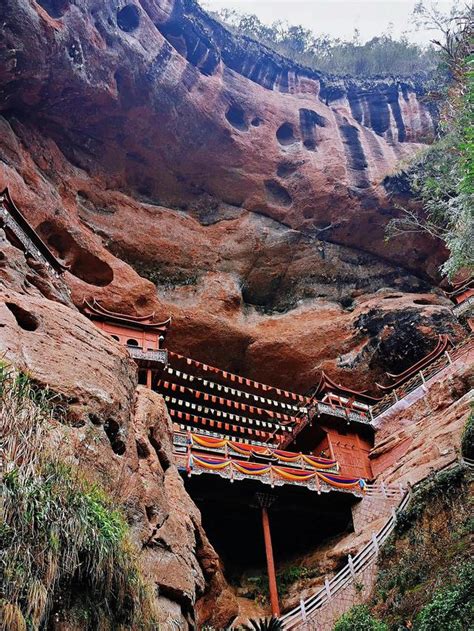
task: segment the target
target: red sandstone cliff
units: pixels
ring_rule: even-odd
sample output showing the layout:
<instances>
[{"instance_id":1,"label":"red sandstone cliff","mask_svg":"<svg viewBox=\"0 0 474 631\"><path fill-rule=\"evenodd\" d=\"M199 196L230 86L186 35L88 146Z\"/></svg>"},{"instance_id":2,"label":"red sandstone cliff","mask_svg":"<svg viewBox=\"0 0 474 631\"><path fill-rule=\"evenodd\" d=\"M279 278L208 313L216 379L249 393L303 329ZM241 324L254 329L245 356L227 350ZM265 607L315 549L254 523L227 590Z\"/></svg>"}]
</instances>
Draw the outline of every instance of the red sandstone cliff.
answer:
<instances>
[{"instance_id":1,"label":"red sandstone cliff","mask_svg":"<svg viewBox=\"0 0 474 631\"><path fill-rule=\"evenodd\" d=\"M338 79L298 67L255 43L236 40L191 2L154 0L131 3L121 10L93 0L78 3L67 0L6 0L0 9L4 33L0 45L0 81L1 85L0 186L8 185L15 200L51 246L72 267L67 279L75 302L94 295L114 307L138 311L154 309L175 319L169 347L272 383L306 390L324 367L346 383L368 383L367 364L376 377L383 368L402 369L415 348L420 356L433 343L425 334L456 331L446 300L430 288L443 255L440 246L420 237L387 244L383 238L383 226L394 211L384 186L384 178L396 169L399 160L409 156L433 136L434 119L422 98L423 86L393 79L358 82Z\"/></svg>"},{"instance_id":2,"label":"red sandstone cliff","mask_svg":"<svg viewBox=\"0 0 474 631\"><path fill-rule=\"evenodd\" d=\"M435 120L422 99L423 86L391 79L361 82L341 80L298 67L253 42L237 41L189 0L139 0L119 7L94 0L4 0L0 8L0 189L7 185L18 206L71 271L64 276L72 297L60 283L53 287L43 271L3 241L0 268L2 297L0 343L8 358L66 396L71 407L67 426L58 429L64 449L92 468L126 503L137 541L143 546L142 565L158 587L163 614L186 624L196 600L201 617L221 626L235 613L235 600L226 587L218 559L201 527L199 513L188 497L170 459L167 417L160 398L136 387L136 373L125 352L99 332L73 308L85 297L96 297L112 308L174 316L169 348L262 381L302 391L315 383L322 367L347 385L370 386L383 370L400 371L430 349L437 332L459 333L447 300L434 288L443 252L439 245L420 237L386 245L383 235L385 223L395 210L384 185L385 178L434 135Z\"/></svg>"}]
</instances>

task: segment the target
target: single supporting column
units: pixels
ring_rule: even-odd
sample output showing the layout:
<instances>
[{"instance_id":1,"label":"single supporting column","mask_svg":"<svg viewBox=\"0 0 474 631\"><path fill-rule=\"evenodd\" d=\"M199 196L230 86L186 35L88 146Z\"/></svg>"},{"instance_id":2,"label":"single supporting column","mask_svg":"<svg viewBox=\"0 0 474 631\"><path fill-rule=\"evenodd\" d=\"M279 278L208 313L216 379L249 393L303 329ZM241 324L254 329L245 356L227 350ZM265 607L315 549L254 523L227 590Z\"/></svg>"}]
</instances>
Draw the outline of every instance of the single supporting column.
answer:
<instances>
[{"instance_id":1,"label":"single supporting column","mask_svg":"<svg viewBox=\"0 0 474 631\"><path fill-rule=\"evenodd\" d=\"M332 597L329 580L326 576L325 579L325 589L328 600L330 600Z\"/></svg>"},{"instance_id":2,"label":"single supporting column","mask_svg":"<svg viewBox=\"0 0 474 631\"><path fill-rule=\"evenodd\" d=\"M280 612L276 576L273 554L270 527L269 523L268 510L266 506L261 506L262 516L262 521L265 545L269 586L270 598L272 615L279 617Z\"/></svg>"},{"instance_id":3,"label":"single supporting column","mask_svg":"<svg viewBox=\"0 0 474 631\"><path fill-rule=\"evenodd\" d=\"M146 384L147 388L152 389L152 371L151 369L147 369L146 382Z\"/></svg>"},{"instance_id":4,"label":"single supporting column","mask_svg":"<svg viewBox=\"0 0 474 631\"><path fill-rule=\"evenodd\" d=\"M300 603L301 617L304 622L306 622L307 618L305 603L303 598L301 598L300 601Z\"/></svg>"}]
</instances>

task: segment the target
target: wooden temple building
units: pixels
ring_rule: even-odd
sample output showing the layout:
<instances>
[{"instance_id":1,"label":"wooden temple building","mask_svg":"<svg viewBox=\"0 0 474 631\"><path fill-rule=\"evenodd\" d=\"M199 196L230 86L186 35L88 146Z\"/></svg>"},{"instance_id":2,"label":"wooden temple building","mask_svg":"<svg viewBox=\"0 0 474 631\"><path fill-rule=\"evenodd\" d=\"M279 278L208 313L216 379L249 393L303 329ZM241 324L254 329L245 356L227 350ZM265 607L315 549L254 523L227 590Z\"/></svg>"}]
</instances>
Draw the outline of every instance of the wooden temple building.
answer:
<instances>
[{"instance_id":1,"label":"wooden temple building","mask_svg":"<svg viewBox=\"0 0 474 631\"><path fill-rule=\"evenodd\" d=\"M202 496L212 492L213 481L222 486L213 486L216 503L239 495L242 507L255 504L260 509L268 572L272 612L278 616L279 606L268 509L279 493L284 502L293 502L291 511L331 496L331 505L345 498L353 502L363 496L365 485L373 478L369 456L374 437L373 420L376 409L404 396L404 392L424 379L448 353L451 343L448 335L441 335L432 351L412 366L398 374L387 373L388 385L379 385L382 396L378 398L363 391L356 391L340 385L324 372L309 397L259 382L164 349L164 345L171 320L158 321L153 313L142 316L112 312L94 299L83 301L82 311L103 331L125 347L137 365L139 383L163 394L174 428L174 451L178 467L189 484L191 480L199 482L198 492ZM11 243L58 275L66 270L15 206L7 190L0 194L0 225ZM459 309L467 304L469 310L474 298L473 279L455 287L449 295ZM310 519L307 528L314 530ZM468 314L468 321L472 327L472 317Z\"/></svg>"},{"instance_id":2,"label":"wooden temple building","mask_svg":"<svg viewBox=\"0 0 474 631\"><path fill-rule=\"evenodd\" d=\"M146 316L131 316L109 311L95 300L83 302L83 311L105 332L124 345L138 365L139 381L163 395L174 427L174 450L178 467L185 477L207 475L234 482L250 485L261 512L273 614L279 613L269 519L270 490L280 487L300 489L318 494L333 492L350 493L354 498L362 497L366 482L371 476L368 454L371 445L370 406L374 399L364 393L357 393L337 385L324 374L313 396L309 397L252 380L206 364L162 348L170 322L156 322L153 314Z\"/></svg>"},{"instance_id":3,"label":"wooden temple building","mask_svg":"<svg viewBox=\"0 0 474 631\"><path fill-rule=\"evenodd\" d=\"M322 372L318 385L314 388L301 420L285 438L282 446L292 451L310 447L314 455L328 456L338 462L346 475L366 480L372 478L372 473L370 468L369 453L373 445L374 432L371 423L371 407L381 399L370 395L365 391L355 391L334 382L326 373Z\"/></svg>"},{"instance_id":4,"label":"wooden temple building","mask_svg":"<svg viewBox=\"0 0 474 631\"><path fill-rule=\"evenodd\" d=\"M465 321L470 331L474 331L474 276L470 276L469 278L454 284L453 284L451 292L445 292L446 296L451 299L455 306L452 311L460 320Z\"/></svg>"},{"instance_id":5,"label":"wooden temple building","mask_svg":"<svg viewBox=\"0 0 474 631\"><path fill-rule=\"evenodd\" d=\"M7 239L12 245L23 251L26 257L29 257L43 264L51 274L58 276L68 269L67 267L60 262L23 215L14 203L9 192L8 187L0 193L0 228L3 229Z\"/></svg>"},{"instance_id":6,"label":"wooden temple building","mask_svg":"<svg viewBox=\"0 0 474 631\"><path fill-rule=\"evenodd\" d=\"M95 300L83 300L82 310L100 329L122 344L126 346L131 356L137 362L139 383L145 385L151 389L156 389L162 371L168 360L168 352L162 348L171 319L156 323L154 313L144 316L125 315L108 310Z\"/></svg>"}]
</instances>

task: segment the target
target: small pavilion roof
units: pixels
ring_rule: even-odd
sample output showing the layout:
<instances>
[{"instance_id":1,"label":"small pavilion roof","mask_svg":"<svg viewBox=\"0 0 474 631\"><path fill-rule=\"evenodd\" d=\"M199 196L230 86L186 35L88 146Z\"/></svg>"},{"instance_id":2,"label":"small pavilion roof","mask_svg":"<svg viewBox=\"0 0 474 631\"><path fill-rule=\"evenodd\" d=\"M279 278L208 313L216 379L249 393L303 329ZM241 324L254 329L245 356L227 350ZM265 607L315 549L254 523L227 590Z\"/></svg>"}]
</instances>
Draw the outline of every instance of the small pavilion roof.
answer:
<instances>
[{"instance_id":1,"label":"small pavilion roof","mask_svg":"<svg viewBox=\"0 0 474 631\"><path fill-rule=\"evenodd\" d=\"M323 397L326 393L331 392L349 399L354 399L365 403L369 405L373 405L380 400L380 397L376 397L368 394L367 390L360 391L356 391L336 383L336 382L329 377L323 370L321 373L320 380L313 393L313 397L319 399Z\"/></svg>"},{"instance_id":2,"label":"small pavilion roof","mask_svg":"<svg viewBox=\"0 0 474 631\"><path fill-rule=\"evenodd\" d=\"M94 299L90 301L83 299L82 309L86 315L93 319L111 322L134 329L156 331L165 334L171 322L171 317L164 321L160 322L154 322L155 313L144 316L136 316L114 312L103 307L98 301Z\"/></svg>"},{"instance_id":3,"label":"small pavilion roof","mask_svg":"<svg viewBox=\"0 0 474 631\"><path fill-rule=\"evenodd\" d=\"M463 280L456 283L452 284L452 291L448 292L444 292L446 296L452 299L461 294L469 289L474 289L474 275L471 276Z\"/></svg>"},{"instance_id":4,"label":"small pavilion roof","mask_svg":"<svg viewBox=\"0 0 474 631\"><path fill-rule=\"evenodd\" d=\"M395 388L396 388L404 383L416 373L424 369L444 353L452 344L450 337L446 334L440 334L438 340L434 349L417 362L402 372L397 374L386 373L387 375L392 381L391 385L383 386L377 383L377 385L382 391L386 392Z\"/></svg>"},{"instance_id":5,"label":"small pavilion roof","mask_svg":"<svg viewBox=\"0 0 474 631\"><path fill-rule=\"evenodd\" d=\"M70 269L60 262L17 207L13 201L8 188L5 188L0 194L0 201L15 222L41 254L56 272L60 274ZM29 251L29 254L34 257L35 252Z\"/></svg>"}]
</instances>

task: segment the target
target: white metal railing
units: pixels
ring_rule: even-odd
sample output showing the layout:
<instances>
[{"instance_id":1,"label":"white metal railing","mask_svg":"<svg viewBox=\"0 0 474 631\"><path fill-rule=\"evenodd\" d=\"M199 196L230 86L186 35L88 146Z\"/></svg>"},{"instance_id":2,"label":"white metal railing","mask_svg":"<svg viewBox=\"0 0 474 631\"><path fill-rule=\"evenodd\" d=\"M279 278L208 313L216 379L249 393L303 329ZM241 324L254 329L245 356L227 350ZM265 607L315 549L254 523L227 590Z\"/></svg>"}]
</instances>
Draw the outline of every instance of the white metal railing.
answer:
<instances>
[{"instance_id":1,"label":"white metal railing","mask_svg":"<svg viewBox=\"0 0 474 631\"><path fill-rule=\"evenodd\" d=\"M474 470L474 460L463 457L461 460L461 463L471 470Z\"/></svg>"},{"instance_id":2,"label":"white metal railing","mask_svg":"<svg viewBox=\"0 0 474 631\"><path fill-rule=\"evenodd\" d=\"M393 531L396 523L396 513L404 509L408 504L411 494L407 491L395 512L385 524L377 533L373 533L370 542L354 557L348 556L348 562L344 568L331 579L325 579L325 585L314 595L305 600L301 600L299 606L281 617L284 628L288 630L300 628L320 609L326 604L342 589L354 580L357 574L373 563L376 559L380 548Z\"/></svg>"},{"instance_id":3,"label":"white metal railing","mask_svg":"<svg viewBox=\"0 0 474 631\"><path fill-rule=\"evenodd\" d=\"M464 314L466 312L470 311L471 308L474 308L474 295L472 295L464 301L453 308L453 313L457 316Z\"/></svg>"},{"instance_id":4,"label":"white metal railing","mask_svg":"<svg viewBox=\"0 0 474 631\"><path fill-rule=\"evenodd\" d=\"M387 395L378 403L371 408L371 414L373 421L380 416L397 403L419 387L425 387L426 382L438 374L453 363L458 358L469 351L474 346L474 339L471 334L453 350L447 351L432 364L421 371L419 371L409 380L401 386Z\"/></svg>"},{"instance_id":5,"label":"white metal railing","mask_svg":"<svg viewBox=\"0 0 474 631\"><path fill-rule=\"evenodd\" d=\"M392 509L392 515L377 533L372 533L371 539L361 551L354 557L349 556L347 565L330 580L326 576L324 586L312 596L304 600L300 599L300 605L287 613L280 618L285 630L304 629L306 623L342 589L355 580L358 574L376 561L380 549L393 531L397 522L397 514L406 508L411 498L413 490L421 484L427 478L423 478L412 487L404 492L400 503L397 507ZM472 469L474 468L474 461L461 459L461 463ZM448 468L454 465L459 461L455 460L450 462L440 470ZM400 495L400 486L397 491ZM384 487L386 492L389 487Z\"/></svg>"}]
</instances>

